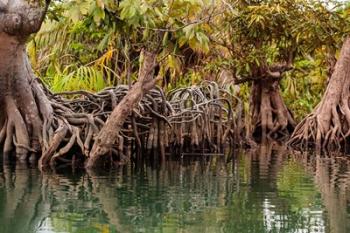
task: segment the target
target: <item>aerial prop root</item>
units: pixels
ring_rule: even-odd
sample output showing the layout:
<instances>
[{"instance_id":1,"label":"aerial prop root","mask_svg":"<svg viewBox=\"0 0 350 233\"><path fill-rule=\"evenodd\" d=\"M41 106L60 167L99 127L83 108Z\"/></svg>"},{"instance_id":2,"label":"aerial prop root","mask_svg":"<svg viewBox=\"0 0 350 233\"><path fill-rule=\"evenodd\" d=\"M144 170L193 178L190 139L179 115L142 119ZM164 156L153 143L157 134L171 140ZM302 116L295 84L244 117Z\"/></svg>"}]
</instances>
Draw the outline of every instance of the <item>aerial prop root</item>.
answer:
<instances>
[{"instance_id":1,"label":"aerial prop root","mask_svg":"<svg viewBox=\"0 0 350 233\"><path fill-rule=\"evenodd\" d=\"M288 142L289 145L300 149L305 149L311 146L319 150L340 150L345 143L350 134L350 123L346 115L347 113L345 109L350 107L339 104L331 108L331 111L327 112L327 113L323 111L322 105L321 103L314 113L312 113L300 122L291 136L290 140Z\"/></svg>"},{"instance_id":2,"label":"aerial prop root","mask_svg":"<svg viewBox=\"0 0 350 233\"><path fill-rule=\"evenodd\" d=\"M208 145L216 151L220 145L232 140L235 136L240 135L240 123L242 108L240 99L213 84L206 85L174 91L172 95L166 97L160 88L155 88L143 97L140 102L133 110L124 123L117 141L110 152L124 160L129 160L130 155L126 156L125 152L128 148L132 150L157 149L164 158L167 147L177 145L184 146L186 137L191 139L190 145ZM73 161L71 152L77 153L75 157L79 156L84 162L88 157L98 134L104 125L114 107L119 103L128 91L128 87L124 85L105 89L98 93L92 93L84 91L53 94L37 79L31 83L34 99L42 124L40 139L41 155L39 159L39 167L55 166L58 161ZM4 146L5 152L9 152L15 147L17 153L25 160L25 154L39 152L34 148L31 141L32 133L30 127L22 116L26 112L20 112L14 101L10 100L6 103L7 109L6 116L0 117L0 141Z\"/></svg>"}]
</instances>

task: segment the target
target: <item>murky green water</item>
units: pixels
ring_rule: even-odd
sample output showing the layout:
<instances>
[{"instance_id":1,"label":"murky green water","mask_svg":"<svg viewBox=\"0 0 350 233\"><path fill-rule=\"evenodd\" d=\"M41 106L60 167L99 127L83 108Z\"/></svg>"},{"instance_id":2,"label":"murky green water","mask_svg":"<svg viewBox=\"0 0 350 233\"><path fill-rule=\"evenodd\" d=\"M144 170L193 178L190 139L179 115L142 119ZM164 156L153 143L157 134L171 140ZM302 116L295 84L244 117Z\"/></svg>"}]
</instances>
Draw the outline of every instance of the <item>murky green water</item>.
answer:
<instances>
[{"instance_id":1,"label":"murky green water","mask_svg":"<svg viewBox=\"0 0 350 233\"><path fill-rule=\"evenodd\" d=\"M302 155L291 155L284 150L263 147L254 152L242 152L234 158L226 158L215 157L211 159L185 158L181 161L169 161L159 167L147 165L132 168L128 166L106 173L85 173L68 170L46 173L20 165L14 166L0 166L0 233L59 232L165 232L286 232L328 232L341 233L350 232L350 161L344 158L331 158Z\"/></svg>"}]
</instances>

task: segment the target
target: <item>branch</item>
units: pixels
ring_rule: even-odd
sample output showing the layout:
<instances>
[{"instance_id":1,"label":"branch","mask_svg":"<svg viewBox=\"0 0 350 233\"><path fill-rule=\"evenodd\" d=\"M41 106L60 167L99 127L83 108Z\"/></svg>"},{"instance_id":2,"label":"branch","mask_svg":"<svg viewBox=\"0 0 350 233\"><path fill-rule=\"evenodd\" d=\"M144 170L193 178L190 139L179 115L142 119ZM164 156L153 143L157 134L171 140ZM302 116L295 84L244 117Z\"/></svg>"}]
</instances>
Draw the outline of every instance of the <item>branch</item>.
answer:
<instances>
[{"instance_id":1,"label":"branch","mask_svg":"<svg viewBox=\"0 0 350 233\"><path fill-rule=\"evenodd\" d=\"M245 77L241 78L234 77L234 84L237 85L247 82L256 81L260 80L260 78L249 77Z\"/></svg>"},{"instance_id":2,"label":"branch","mask_svg":"<svg viewBox=\"0 0 350 233\"><path fill-rule=\"evenodd\" d=\"M177 32L187 27L187 26L194 25L202 24L203 23L208 22L214 17L219 16L217 15L222 15L226 10L225 11L221 11L215 14L212 14L208 16L201 19L195 20L191 22L189 22L185 24L180 27L175 29L165 28L152 28L141 26L139 26L139 28L144 29L153 30L151 31L169 32Z\"/></svg>"},{"instance_id":3,"label":"branch","mask_svg":"<svg viewBox=\"0 0 350 233\"><path fill-rule=\"evenodd\" d=\"M23 15L22 14L23 20L23 29L28 35L39 31L44 20L50 4L52 0L45 0L45 4L44 8L40 7L39 3L38 5L34 7L30 7L25 9L27 14Z\"/></svg>"},{"instance_id":4,"label":"branch","mask_svg":"<svg viewBox=\"0 0 350 233\"><path fill-rule=\"evenodd\" d=\"M115 107L112 113L107 120L101 131L99 133L94 143L88 159L86 164L86 168L91 168L95 166L99 158L104 155L108 153L117 140L120 132L125 121L130 114L132 114L135 105L137 105L142 98L150 89L154 87L155 83L155 79L153 79L153 71L156 61L156 55L152 53L142 50L140 58L141 62L139 73L138 81L130 88L128 92L123 98L119 104Z\"/></svg>"},{"instance_id":5,"label":"branch","mask_svg":"<svg viewBox=\"0 0 350 233\"><path fill-rule=\"evenodd\" d=\"M241 84L247 82L256 81L266 79L281 79L284 72L286 72L293 69L293 67L291 64L285 63L287 64L281 63L277 64L275 64L269 67L265 72L265 74L261 75L259 78L255 77L244 77L240 78L234 77L234 84L236 85Z\"/></svg>"},{"instance_id":6,"label":"branch","mask_svg":"<svg viewBox=\"0 0 350 233\"><path fill-rule=\"evenodd\" d=\"M45 5L44 9L42 13L42 16L40 22L40 27L41 25L42 24L44 20L50 4L51 2L51 0L45 0Z\"/></svg>"},{"instance_id":7,"label":"branch","mask_svg":"<svg viewBox=\"0 0 350 233\"><path fill-rule=\"evenodd\" d=\"M9 35L24 38L28 37L31 34L37 32L40 28L44 19L47 11L49 7L51 0L45 0L45 6L40 6L40 2L38 0L34 2L31 6L27 1L23 0L18 0L15 4L11 5L0 2L0 31L4 32Z\"/></svg>"}]
</instances>

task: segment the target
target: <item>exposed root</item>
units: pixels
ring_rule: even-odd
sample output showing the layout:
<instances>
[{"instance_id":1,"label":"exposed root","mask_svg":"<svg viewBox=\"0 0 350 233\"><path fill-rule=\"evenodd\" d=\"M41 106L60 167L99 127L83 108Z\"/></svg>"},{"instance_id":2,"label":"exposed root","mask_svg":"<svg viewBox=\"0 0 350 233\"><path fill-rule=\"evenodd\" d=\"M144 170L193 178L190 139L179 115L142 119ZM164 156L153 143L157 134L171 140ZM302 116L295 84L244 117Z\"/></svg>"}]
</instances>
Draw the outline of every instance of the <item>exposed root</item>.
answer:
<instances>
[{"instance_id":1,"label":"exposed root","mask_svg":"<svg viewBox=\"0 0 350 233\"><path fill-rule=\"evenodd\" d=\"M348 149L345 147L349 144L350 128L350 110L349 106L350 86L350 36L345 41L341 50L339 58L336 64L335 68L324 95L320 103L311 114L306 117L296 128L289 141L289 145L302 149L309 147L315 147L319 151L323 149L330 150Z\"/></svg>"},{"instance_id":2,"label":"exposed root","mask_svg":"<svg viewBox=\"0 0 350 233\"><path fill-rule=\"evenodd\" d=\"M269 138L285 138L291 133L295 126L295 122L290 112L284 103L281 94L280 95L279 80L267 80L255 81L253 84L251 94L251 114L252 132L253 136L264 139Z\"/></svg>"},{"instance_id":3,"label":"exposed root","mask_svg":"<svg viewBox=\"0 0 350 233\"><path fill-rule=\"evenodd\" d=\"M242 109L241 102L237 97L233 96L213 83L205 83L201 86L181 89L170 92L167 99L160 88L153 88L141 101L124 123L118 139L110 152L114 159L126 160L125 151L137 151L154 150L159 151L159 155L164 159L166 151L169 147L191 148L193 150L200 150L204 148L218 152L223 145L238 143L238 138L241 130L240 121ZM98 93L91 93L83 91L68 92L53 94L42 85L39 79L34 79L33 91L42 121L41 140L41 155L39 161L39 167L54 166L58 159L69 160L73 162L71 154L80 155L83 161L88 157L97 136L113 109L122 99L128 91L128 86L123 85L106 89ZM21 155L21 159L25 159L28 152L39 152L33 145L24 120L22 120L20 111L15 112L15 105L11 105L11 101L7 101L11 115L1 124L0 139L4 144L5 152L9 152L16 148L16 153Z\"/></svg>"},{"instance_id":4,"label":"exposed root","mask_svg":"<svg viewBox=\"0 0 350 233\"><path fill-rule=\"evenodd\" d=\"M301 149L306 149L310 147L316 148L317 151L324 150L339 150L346 145L349 134L349 123L345 119L345 117L341 111L337 110L340 107L333 107L330 117L330 123L326 123L320 118L321 114L313 113L306 117L303 121L299 123L288 142L290 146ZM320 108L316 113L321 111Z\"/></svg>"},{"instance_id":5,"label":"exposed root","mask_svg":"<svg viewBox=\"0 0 350 233\"><path fill-rule=\"evenodd\" d=\"M176 90L167 98L161 89L153 88L158 79L153 79L156 58L155 54L144 51L141 62L138 80L131 88L122 85L115 87L108 88L98 93L92 93L85 91L77 91L52 94L35 76L28 61L25 42L28 37L39 29L50 1L46 1L45 8L41 9L41 4L29 4L28 1L18 0L13 4L9 4L0 11L1 18L0 23L0 53L2 57L0 61L0 106L4 107L0 113L0 142L5 153L10 156L12 152L16 152L17 157L22 160L27 160L28 153L40 155L39 162L40 168L55 164L59 160L66 161L87 160L87 164L93 165L101 155L108 154L112 160L131 160L131 152L137 151L150 150L164 158L166 149L171 146L188 147L193 145L197 147L219 150L226 143L234 143L233 139L240 134L240 117L241 107L239 100L212 83L208 83L198 88L192 88ZM31 156L31 160L36 160L35 156Z\"/></svg>"},{"instance_id":6,"label":"exposed root","mask_svg":"<svg viewBox=\"0 0 350 233\"><path fill-rule=\"evenodd\" d=\"M204 148L209 147L209 149L219 152L222 145L229 143L232 145L240 143L237 139L241 132L240 124L242 111L241 101L236 97L225 90L220 88L216 83L203 83L203 85L198 87L182 88L169 93L168 98L171 104L173 113L170 117L170 121L173 128L170 133L169 143L173 146L178 146L182 147L186 144L192 148Z\"/></svg>"}]
</instances>

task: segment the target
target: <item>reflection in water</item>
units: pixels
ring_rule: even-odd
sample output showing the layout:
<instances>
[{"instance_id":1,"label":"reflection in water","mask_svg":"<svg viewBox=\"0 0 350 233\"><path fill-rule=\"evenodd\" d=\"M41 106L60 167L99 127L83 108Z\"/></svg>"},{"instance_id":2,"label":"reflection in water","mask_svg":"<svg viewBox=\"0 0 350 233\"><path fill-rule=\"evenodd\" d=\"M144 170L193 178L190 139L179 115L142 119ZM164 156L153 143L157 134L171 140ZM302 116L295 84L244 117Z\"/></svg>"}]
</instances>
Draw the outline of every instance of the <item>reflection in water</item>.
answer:
<instances>
[{"instance_id":1,"label":"reflection in water","mask_svg":"<svg viewBox=\"0 0 350 233\"><path fill-rule=\"evenodd\" d=\"M261 147L256 151L243 152L228 158L214 157L210 159L196 158L186 158L181 161L168 161L157 168L146 164L136 167L126 166L112 171L101 173L75 173L64 171L57 173L39 173L36 168L30 169L22 165L12 166L3 166L0 170L0 232L8 233L47 232L201 232L328 232L342 233L350 232L349 219L349 205L350 163L348 159L334 157L328 158L297 154L289 155L285 149L271 145Z\"/></svg>"},{"instance_id":2,"label":"reflection in water","mask_svg":"<svg viewBox=\"0 0 350 233\"><path fill-rule=\"evenodd\" d=\"M313 174L314 180L321 195L323 204L327 212L326 211L329 227L329 232L339 232L343 233L350 232L350 162L350 158L346 157L338 156L335 154L327 156L309 156L306 154L302 155L294 155L296 160L300 161L308 171L308 173Z\"/></svg>"}]
</instances>

